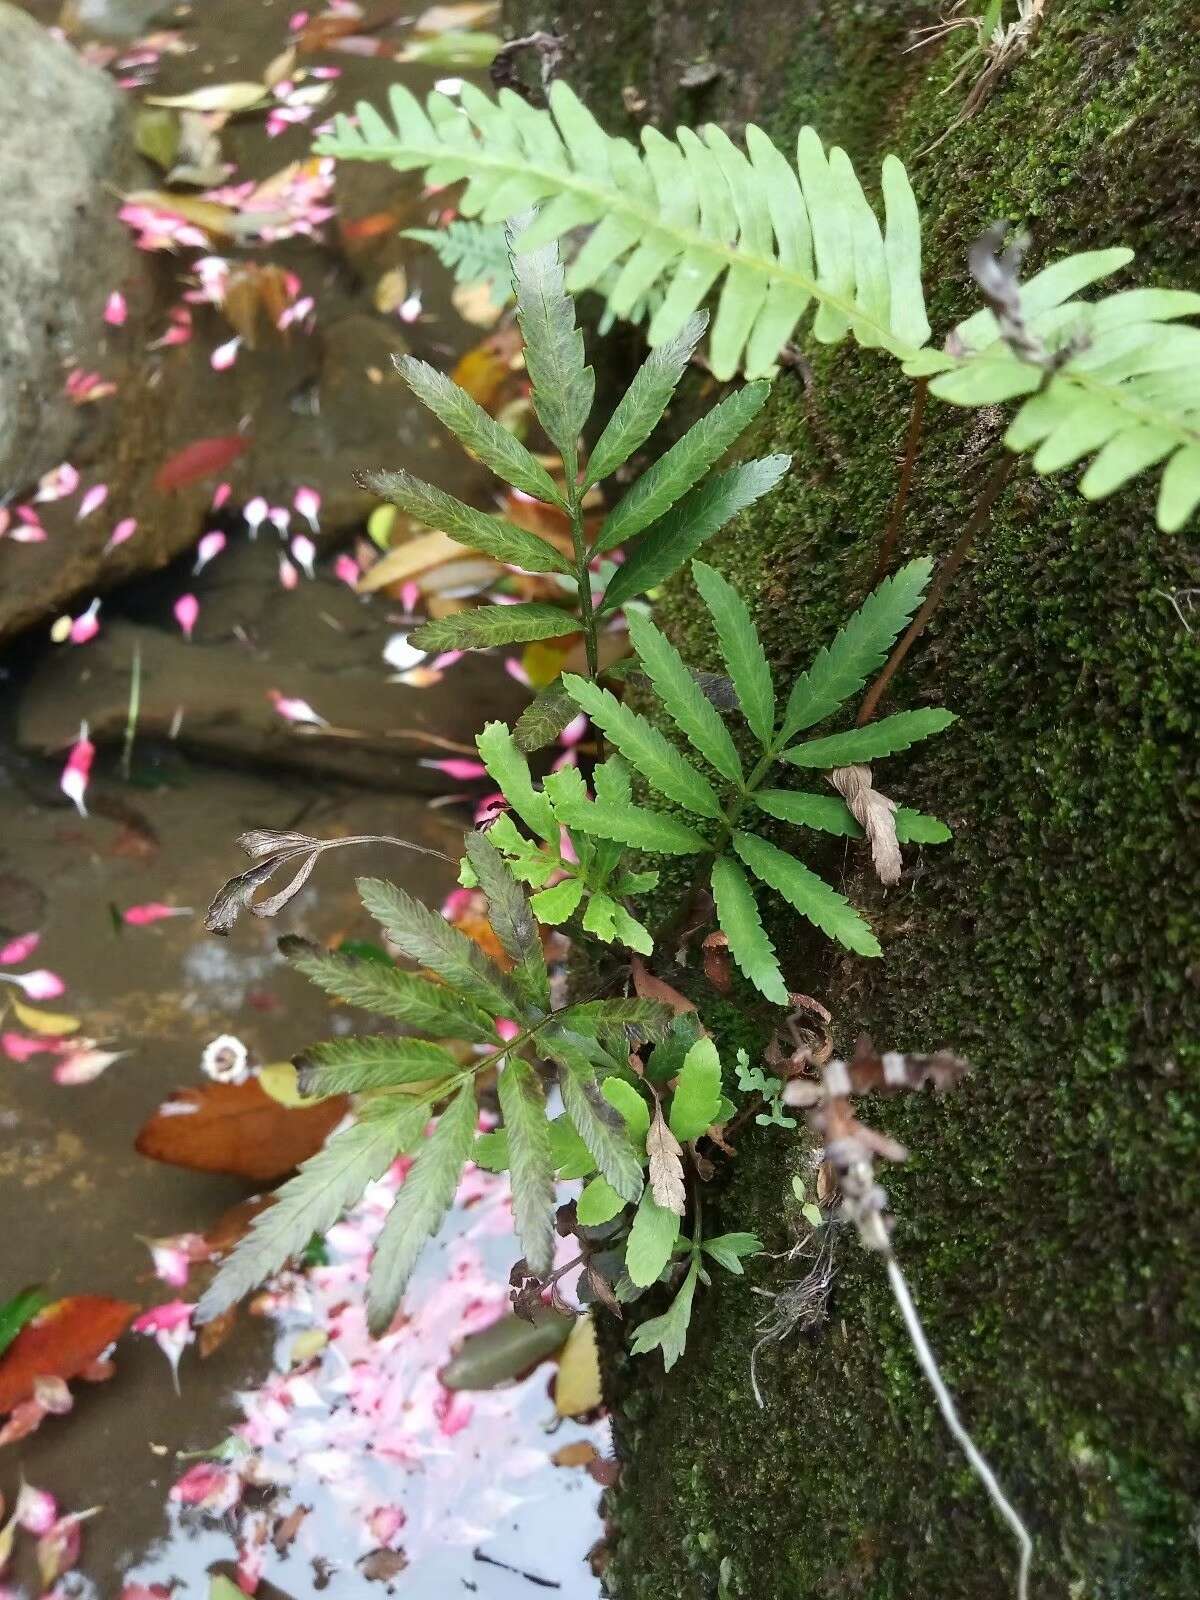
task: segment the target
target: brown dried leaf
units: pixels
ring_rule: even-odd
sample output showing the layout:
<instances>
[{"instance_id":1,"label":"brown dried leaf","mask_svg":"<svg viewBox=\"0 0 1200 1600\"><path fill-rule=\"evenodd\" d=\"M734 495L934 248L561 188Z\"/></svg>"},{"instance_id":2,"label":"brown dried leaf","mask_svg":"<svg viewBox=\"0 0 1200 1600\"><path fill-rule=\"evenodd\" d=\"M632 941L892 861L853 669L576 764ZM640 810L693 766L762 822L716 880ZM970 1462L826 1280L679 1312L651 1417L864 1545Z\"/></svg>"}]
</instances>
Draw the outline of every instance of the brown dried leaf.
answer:
<instances>
[{"instance_id":1,"label":"brown dried leaf","mask_svg":"<svg viewBox=\"0 0 1200 1600\"><path fill-rule=\"evenodd\" d=\"M851 1092L857 1094L874 1091L886 1093L919 1089L929 1082L939 1093L952 1088L970 1071L969 1061L946 1049L929 1055L877 1051L868 1037L860 1036L856 1042L855 1053L847 1067Z\"/></svg>"},{"instance_id":2,"label":"brown dried leaf","mask_svg":"<svg viewBox=\"0 0 1200 1600\"><path fill-rule=\"evenodd\" d=\"M635 990L639 997L657 1000L667 1005L677 1015L695 1012L696 1006L677 990L649 971L641 957L635 954L630 964Z\"/></svg>"},{"instance_id":3,"label":"brown dried leaf","mask_svg":"<svg viewBox=\"0 0 1200 1600\"><path fill-rule=\"evenodd\" d=\"M663 1116L661 1104L657 1104L646 1139L646 1147L649 1160L649 1176L652 1195L659 1206L682 1217L685 1209L685 1188L681 1146Z\"/></svg>"},{"instance_id":4,"label":"brown dried leaf","mask_svg":"<svg viewBox=\"0 0 1200 1600\"><path fill-rule=\"evenodd\" d=\"M554 1465L561 1467L587 1467L600 1456L595 1444L588 1440L576 1440L561 1447L551 1455L551 1460Z\"/></svg>"},{"instance_id":5,"label":"brown dried leaf","mask_svg":"<svg viewBox=\"0 0 1200 1600\"><path fill-rule=\"evenodd\" d=\"M732 969L727 936L718 930L709 934L705 939L702 946L702 957L705 974L708 980L721 995L728 995L732 990Z\"/></svg>"},{"instance_id":6,"label":"brown dried leaf","mask_svg":"<svg viewBox=\"0 0 1200 1600\"><path fill-rule=\"evenodd\" d=\"M875 868L881 882L893 886L901 878L902 862L894 817L898 804L872 787L871 767L864 765L852 765L829 772L828 778L832 786L840 793L867 836Z\"/></svg>"},{"instance_id":7,"label":"brown dried leaf","mask_svg":"<svg viewBox=\"0 0 1200 1600\"><path fill-rule=\"evenodd\" d=\"M623 1311L610 1282L594 1263L590 1259L585 1265L583 1274L589 1288L598 1302L602 1304L619 1319L623 1320Z\"/></svg>"},{"instance_id":8,"label":"brown dried leaf","mask_svg":"<svg viewBox=\"0 0 1200 1600\"><path fill-rule=\"evenodd\" d=\"M310 1512L310 1507L302 1505L292 1510L288 1515L277 1520L272 1535L272 1542L278 1555L284 1555L293 1543L304 1520Z\"/></svg>"},{"instance_id":9,"label":"brown dried leaf","mask_svg":"<svg viewBox=\"0 0 1200 1600\"><path fill-rule=\"evenodd\" d=\"M197 1339L197 1346L200 1359L207 1359L223 1345L231 1333L235 1323L238 1309L236 1304L200 1326Z\"/></svg>"},{"instance_id":10,"label":"brown dried leaf","mask_svg":"<svg viewBox=\"0 0 1200 1600\"><path fill-rule=\"evenodd\" d=\"M374 1581L387 1582L396 1577L408 1567L408 1559L403 1550L392 1550L385 1548L378 1548L365 1556L357 1563L358 1569L366 1579Z\"/></svg>"}]
</instances>

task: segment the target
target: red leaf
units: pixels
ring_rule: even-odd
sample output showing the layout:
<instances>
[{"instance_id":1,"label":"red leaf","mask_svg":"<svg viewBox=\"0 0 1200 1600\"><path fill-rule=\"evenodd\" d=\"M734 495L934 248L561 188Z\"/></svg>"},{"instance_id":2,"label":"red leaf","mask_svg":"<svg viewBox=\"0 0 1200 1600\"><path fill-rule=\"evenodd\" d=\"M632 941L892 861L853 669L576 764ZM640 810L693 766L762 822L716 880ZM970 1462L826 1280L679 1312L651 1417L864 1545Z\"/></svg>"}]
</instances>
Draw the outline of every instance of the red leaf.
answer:
<instances>
[{"instance_id":1,"label":"red leaf","mask_svg":"<svg viewBox=\"0 0 1200 1600\"><path fill-rule=\"evenodd\" d=\"M138 1307L126 1302L98 1296L82 1295L59 1300L44 1308L17 1336L0 1361L0 1415L5 1413L33 1395L36 1379L51 1376L66 1380L83 1374L124 1329Z\"/></svg>"},{"instance_id":2,"label":"red leaf","mask_svg":"<svg viewBox=\"0 0 1200 1600\"><path fill-rule=\"evenodd\" d=\"M341 1120L350 1102L347 1096L330 1097L309 1107L287 1108L265 1092L255 1078L239 1085L211 1083L199 1088L180 1090L142 1126L135 1143L138 1152L153 1159L197 1170L224 1173L266 1182L287 1174L322 1147L326 1137Z\"/></svg>"},{"instance_id":3,"label":"red leaf","mask_svg":"<svg viewBox=\"0 0 1200 1600\"><path fill-rule=\"evenodd\" d=\"M247 435L236 434L225 436L217 436L195 440L167 459L160 468L154 479L154 487L163 492L170 492L201 480L222 470L248 450L252 441Z\"/></svg>"}]
</instances>

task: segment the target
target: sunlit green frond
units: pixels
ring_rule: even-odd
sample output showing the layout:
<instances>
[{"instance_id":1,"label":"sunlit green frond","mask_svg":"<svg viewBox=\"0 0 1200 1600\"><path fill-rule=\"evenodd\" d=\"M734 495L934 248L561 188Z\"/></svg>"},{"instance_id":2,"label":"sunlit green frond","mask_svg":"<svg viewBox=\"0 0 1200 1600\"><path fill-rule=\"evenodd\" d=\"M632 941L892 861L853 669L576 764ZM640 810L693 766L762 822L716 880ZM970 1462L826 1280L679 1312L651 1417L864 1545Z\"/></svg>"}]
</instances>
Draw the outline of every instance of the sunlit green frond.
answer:
<instances>
[{"instance_id":1,"label":"sunlit green frond","mask_svg":"<svg viewBox=\"0 0 1200 1600\"><path fill-rule=\"evenodd\" d=\"M489 226L533 205L541 210L521 245L527 250L556 240L584 225L593 228L569 268L568 286L575 291L605 284L610 311L626 317L658 286L666 292L650 322L649 341L656 346L676 336L712 289L718 291L709 356L717 377L767 374L808 309L816 307L815 337L833 343L851 332L859 342L909 356L929 338L920 280L920 233L916 206L901 162L888 156L881 175L885 218L882 226L843 150L824 147L813 129L801 130L794 165L757 128L749 128L744 150L713 125L669 139L651 127L643 131L641 148L607 134L562 80L551 86L549 111L536 111L507 89L495 101L467 84L457 105L435 91L424 107L401 85L390 90L390 123L368 104L358 106L356 122L342 116L316 149L329 156L389 162L399 170L424 169L429 184L467 182L459 208Z\"/></svg>"}]
</instances>

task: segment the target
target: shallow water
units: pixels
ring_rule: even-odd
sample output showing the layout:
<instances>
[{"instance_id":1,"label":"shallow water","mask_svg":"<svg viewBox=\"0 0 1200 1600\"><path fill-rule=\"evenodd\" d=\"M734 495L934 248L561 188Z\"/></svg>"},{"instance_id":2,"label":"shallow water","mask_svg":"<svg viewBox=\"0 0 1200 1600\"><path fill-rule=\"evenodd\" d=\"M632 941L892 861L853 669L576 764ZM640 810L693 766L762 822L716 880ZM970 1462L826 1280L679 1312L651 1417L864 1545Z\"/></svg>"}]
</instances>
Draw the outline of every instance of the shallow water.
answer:
<instances>
[{"instance_id":1,"label":"shallow water","mask_svg":"<svg viewBox=\"0 0 1200 1600\"><path fill-rule=\"evenodd\" d=\"M470 817L469 803L430 809L431 774L411 763L395 786L367 790L238 755L238 767L199 759L185 737L175 743L139 737L128 784L111 749L97 760L90 817L78 817L57 791L60 764L16 755L7 737L49 645L36 639L9 654L0 729L0 934L41 933L35 964L62 974L68 992L52 1006L81 1018L83 1032L126 1054L91 1084L55 1084L52 1056L0 1061L0 1214L4 1219L0 1301L27 1283L44 1282L54 1294L103 1293L151 1307L183 1294L154 1278L145 1238L203 1231L255 1185L149 1162L133 1150L135 1131L175 1087L199 1085L202 1049L218 1034L236 1034L260 1063L282 1060L331 1029L329 1004L277 956L278 933L371 936L352 886L356 873L388 874L437 905L451 885L452 868L431 858L378 849L327 859L277 925L246 919L226 942L207 937L196 914L142 927L123 926L114 911L153 900L200 910L238 863L232 840L247 827L302 828L313 834L392 832L454 852ZM266 1315L240 1314L231 1335L206 1361L185 1350L176 1394L167 1362L149 1337L123 1336L109 1382L74 1385L74 1410L0 1453L0 1489L11 1507L20 1476L57 1496L63 1511L102 1507L86 1524L81 1565L54 1594L118 1597L125 1582L168 1584L174 1594L206 1600L210 1571L232 1574L255 1507L211 1515L168 1499L192 1452L213 1451L279 1386L307 1379L271 1445L282 1493L269 1514L311 1507L283 1553L265 1544L260 1597L391 1593L423 1600L464 1592L502 1599L547 1591L578 1600L600 1593L585 1556L601 1534L597 1486L581 1469L552 1466L549 1454L573 1439L606 1445L604 1425L557 1421L546 1363L513 1388L472 1397L444 1432L436 1374L465 1330L504 1308L508 1267L517 1255L500 1183L479 1180L420 1269L387 1365L389 1403L404 1393L413 1459L399 1463L347 1412L338 1339L292 1366L297 1333L328 1327L335 1304L321 1285L330 1278L352 1308L361 1301L361 1234L348 1229L310 1278L295 1279ZM358 603L346 628L346 594L326 572L300 598L252 581L255 554L242 549L235 593L216 565L199 585L211 648L237 656L247 627L281 659L326 660L338 672L360 651L365 695L388 674L379 657L389 603ZM198 51L163 67L163 89L252 75L284 46L290 7L267 0L198 0L191 7L88 3L86 22L132 39L149 26L184 24ZM171 630L170 603L191 563L106 600L106 613ZM400 1507L407 1521L386 1543L403 1548L408 1565L389 1579L370 1580L357 1565L372 1547L363 1520L373 1506ZM347 72L336 105L402 76L422 90L441 72L331 56ZM449 288L430 256L420 266L427 304L441 309L447 360L480 336L445 313ZM426 471L441 445L398 418L396 461ZM320 245L304 244L307 274L322 274L330 295L351 294ZM31 1537L21 1534L15 1573L20 1600L39 1594ZM426 727L438 725L437 695L461 721L463 685L448 677L423 710ZM270 153L268 170L304 155L311 129L290 130ZM254 165L254 130L238 129L237 160ZM466 1287L456 1300L445 1271L457 1261ZM264 407L289 403L284 385L265 389ZM35 16L53 21L58 5L28 4ZM331 633L316 635L314 617L332 617Z\"/></svg>"}]
</instances>

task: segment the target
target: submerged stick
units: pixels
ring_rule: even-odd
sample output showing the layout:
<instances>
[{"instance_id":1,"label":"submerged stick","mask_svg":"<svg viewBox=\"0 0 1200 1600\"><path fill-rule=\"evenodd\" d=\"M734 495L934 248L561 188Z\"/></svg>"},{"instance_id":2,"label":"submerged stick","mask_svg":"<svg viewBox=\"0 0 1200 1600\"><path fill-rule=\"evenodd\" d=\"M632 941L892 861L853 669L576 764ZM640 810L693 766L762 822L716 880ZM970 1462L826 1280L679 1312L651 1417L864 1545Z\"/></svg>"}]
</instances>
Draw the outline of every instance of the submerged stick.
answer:
<instances>
[{"instance_id":1,"label":"submerged stick","mask_svg":"<svg viewBox=\"0 0 1200 1600\"><path fill-rule=\"evenodd\" d=\"M130 781L133 749L140 713L141 671L141 650L139 645L135 647L131 667L131 674L127 718L120 768L122 777L126 783Z\"/></svg>"}]
</instances>

